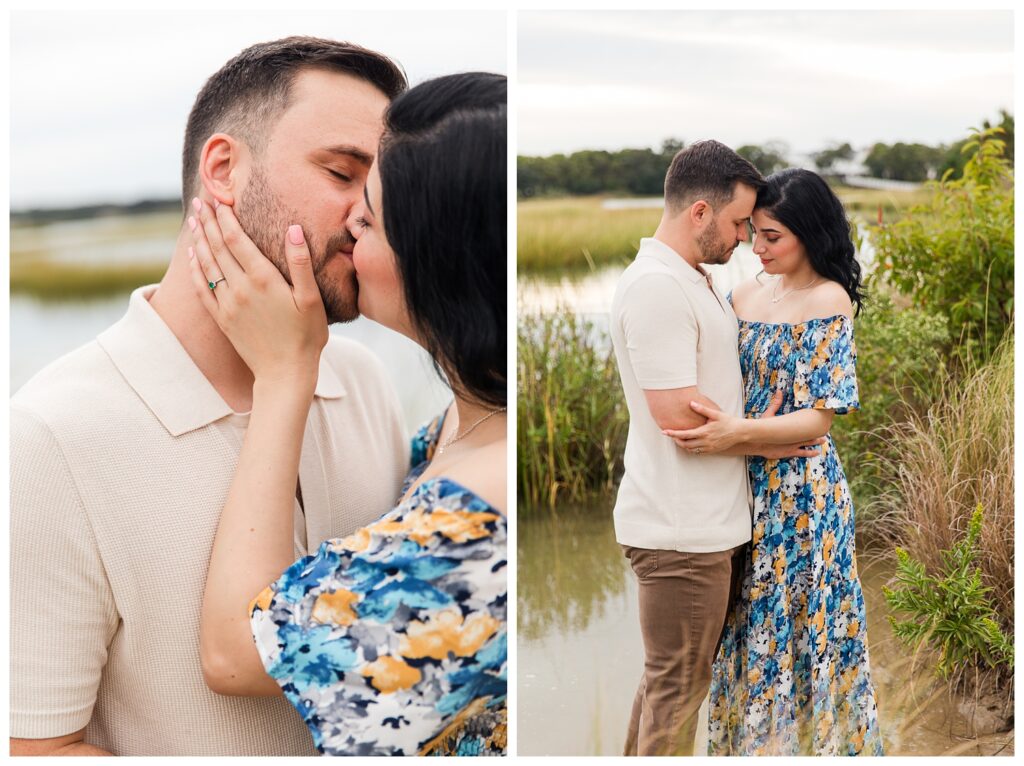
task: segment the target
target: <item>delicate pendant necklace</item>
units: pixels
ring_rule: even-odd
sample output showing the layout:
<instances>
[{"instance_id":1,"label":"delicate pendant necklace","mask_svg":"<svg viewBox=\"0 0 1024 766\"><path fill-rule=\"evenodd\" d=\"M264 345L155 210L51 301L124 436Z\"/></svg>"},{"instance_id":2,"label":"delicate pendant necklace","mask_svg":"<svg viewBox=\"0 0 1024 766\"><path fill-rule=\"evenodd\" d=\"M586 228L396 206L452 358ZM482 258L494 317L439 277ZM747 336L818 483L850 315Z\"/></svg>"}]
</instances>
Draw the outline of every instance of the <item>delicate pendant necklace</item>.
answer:
<instances>
[{"instance_id":1,"label":"delicate pendant necklace","mask_svg":"<svg viewBox=\"0 0 1024 766\"><path fill-rule=\"evenodd\" d=\"M797 288L793 288L785 292L782 296L776 297L777 288L781 282L781 278L773 285L771 297L771 303L776 304L793 292L804 290L814 285L821 278L817 276L806 285Z\"/></svg>"},{"instance_id":2,"label":"delicate pendant necklace","mask_svg":"<svg viewBox=\"0 0 1024 766\"><path fill-rule=\"evenodd\" d=\"M475 428L494 415L506 411L506 406L490 411L472 424L466 431L461 434L457 433L447 439L443 444L438 447L437 452L438 457L444 453L446 449L472 432Z\"/></svg>"}]
</instances>

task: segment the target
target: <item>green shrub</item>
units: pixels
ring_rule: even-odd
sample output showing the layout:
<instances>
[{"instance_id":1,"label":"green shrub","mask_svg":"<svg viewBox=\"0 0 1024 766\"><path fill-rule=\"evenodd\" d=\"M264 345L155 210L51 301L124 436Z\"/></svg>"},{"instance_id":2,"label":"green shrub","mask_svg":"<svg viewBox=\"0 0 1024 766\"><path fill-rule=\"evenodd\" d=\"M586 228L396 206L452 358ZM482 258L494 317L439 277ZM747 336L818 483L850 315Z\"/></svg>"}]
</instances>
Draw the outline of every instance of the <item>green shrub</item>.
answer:
<instances>
[{"instance_id":1,"label":"green shrub","mask_svg":"<svg viewBox=\"0 0 1024 766\"><path fill-rule=\"evenodd\" d=\"M878 288L869 285L870 300L856 321L857 373L861 408L833 421L832 433L842 460L860 520L869 521L870 501L878 491L880 480L878 462L880 457L892 457L886 454L888 447L882 428L907 419L911 411L924 412L938 393L937 383L943 376L935 374L944 368L944 354L950 340L946 318L912 307L899 309L883 285Z\"/></svg>"},{"instance_id":2,"label":"green shrub","mask_svg":"<svg viewBox=\"0 0 1024 766\"><path fill-rule=\"evenodd\" d=\"M969 156L960 179L953 180L949 170L941 181L930 182L931 200L913 208L897 223L873 228L878 267L884 278L917 306L948 318L951 327L963 332L958 351L971 365L985 360L992 354L1012 320L1014 264L1014 206L1013 169L1005 157L1000 127L976 132L962 150Z\"/></svg>"},{"instance_id":3,"label":"green shrub","mask_svg":"<svg viewBox=\"0 0 1024 766\"><path fill-rule=\"evenodd\" d=\"M528 514L530 507L553 506L558 502L582 500L595 491L611 491L620 473L628 425L628 415L613 353L607 335L569 310L549 314L520 316L518 327L518 383L517 446L518 493L528 504L519 511Z\"/></svg>"},{"instance_id":4,"label":"green shrub","mask_svg":"<svg viewBox=\"0 0 1024 766\"><path fill-rule=\"evenodd\" d=\"M1015 657L1012 636L1001 631L989 595L993 588L983 585L981 569L975 564L979 554L978 546L982 525L983 511L980 503L971 518L966 535L949 550L942 551L943 570L940 576L929 575L924 564L901 548L897 548L896 588L882 588L886 601L893 610L908 615L904 620L889 616L895 636L916 650L923 643L938 653L937 671L944 678L975 667L1002 668L1011 673Z\"/></svg>"}]
</instances>

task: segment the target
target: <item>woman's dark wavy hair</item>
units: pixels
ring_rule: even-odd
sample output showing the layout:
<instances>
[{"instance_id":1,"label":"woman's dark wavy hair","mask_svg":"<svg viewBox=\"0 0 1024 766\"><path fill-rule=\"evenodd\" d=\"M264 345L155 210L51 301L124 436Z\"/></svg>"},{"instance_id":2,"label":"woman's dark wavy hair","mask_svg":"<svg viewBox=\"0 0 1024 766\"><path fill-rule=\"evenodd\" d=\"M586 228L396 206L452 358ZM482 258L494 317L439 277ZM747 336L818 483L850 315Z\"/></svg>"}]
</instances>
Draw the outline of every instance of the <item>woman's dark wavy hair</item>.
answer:
<instances>
[{"instance_id":1,"label":"woman's dark wavy hair","mask_svg":"<svg viewBox=\"0 0 1024 766\"><path fill-rule=\"evenodd\" d=\"M395 99L387 113L378 159L382 188L384 230L394 252L410 315L437 367L445 373L454 390L485 405L507 405L507 267L507 83L505 75L475 72L440 77L421 83Z\"/></svg>"},{"instance_id":2,"label":"woman's dark wavy hair","mask_svg":"<svg viewBox=\"0 0 1024 766\"><path fill-rule=\"evenodd\" d=\"M816 173L804 169L789 168L768 176L766 185L758 191L755 207L781 223L798 237L805 249L813 269L823 277L838 282L845 289L859 314L863 302L867 297L861 287L861 267L856 259L849 221L841 202L826 182Z\"/></svg>"}]
</instances>

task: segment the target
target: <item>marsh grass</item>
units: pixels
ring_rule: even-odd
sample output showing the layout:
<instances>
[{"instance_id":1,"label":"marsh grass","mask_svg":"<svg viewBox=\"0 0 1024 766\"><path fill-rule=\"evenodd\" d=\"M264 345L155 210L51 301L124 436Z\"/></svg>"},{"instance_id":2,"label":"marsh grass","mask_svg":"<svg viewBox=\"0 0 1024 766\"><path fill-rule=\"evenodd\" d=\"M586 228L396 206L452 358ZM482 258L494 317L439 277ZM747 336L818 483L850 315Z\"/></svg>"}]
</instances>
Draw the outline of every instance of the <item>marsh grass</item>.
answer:
<instances>
[{"instance_id":1,"label":"marsh grass","mask_svg":"<svg viewBox=\"0 0 1024 766\"><path fill-rule=\"evenodd\" d=\"M881 207L883 220L887 222L894 218L899 217L906 211L915 205L922 204L929 196L929 191L923 188L909 191L896 191L858 188L838 185L834 190L841 200L848 215L857 215L873 222L877 221L878 212Z\"/></svg>"},{"instance_id":2,"label":"marsh grass","mask_svg":"<svg viewBox=\"0 0 1024 766\"><path fill-rule=\"evenodd\" d=\"M517 465L519 496L526 502L520 505L520 514L525 516L542 507L553 508L557 503L582 501L596 492L611 492L620 474L628 424L628 415L610 342L593 324L565 309L551 314L520 314L518 329Z\"/></svg>"},{"instance_id":3,"label":"marsh grass","mask_svg":"<svg viewBox=\"0 0 1024 766\"><path fill-rule=\"evenodd\" d=\"M972 516L979 505L984 509L984 522L979 531L977 564L1002 628L1012 636L1014 620L1014 478L1013 474L1014 414L1014 341L1011 329L990 362L958 380L947 379L937 399L923 415L911 412L907 421L884 428L881 435L888 447L878 460L888 485L875 500L873 531L891 546L899 546L932 573L946 570L945 556L967 533Z\"/></svg>"},{"instance_id":4,"label":"marsh grass","mask_svg":"<svg viewBox=\"0 0 1024 766\"><path fill-rule=\"evenodd\" d=\"M661 208L606 210L601 207L602 197L571 197L567 198L520 201L517 206L518 228L517 254L519 268L522 272L547 273L578 273L601 266L620 264L624 266L635 256L641 237L651 236L661 217Z\"/></svg>"},{"instance_id":5,"label":"marsh grass","mask_svg":"<svg viewBox=\"0 0 1024 766\"><path fill-rule=\"evenodd\" d=\"M161 209L132 214L110 214L81 219L45 220L34 222L12 217L10 237L10 289L13 294L27 295L46 301L88 300L113 296L160 280L165 272L181 222L181 212Z\"/></svg>"},{"instance_id":6,"label":"marsh grass","mask_svg":"<svg viewBox=\"0 0 1024 766\"><path fill-rule=\"evenodd\" d=\"M123 264L104 266L89 266L41 261L31 261L12 264L10 276L10 293L29 295L41 300L55 302L109 297L130 291L140 286L159 282L166 269L166 264Z\"/></svg>"},{"instance_id":7,"label":"marsh grass","mask_svg":"<svg viewBox=\"0 0 1024 766\"><path fill-rule=\"evenodd\" d=\"M607 210L602 207L605 197L591 196L522 200L517 203L518 228L517 261L521 273L551 274L578 273L609 265L627 265L635 255L641 238L651 236L659 223L662 212L661 207ZM836 191L846 206L848 213L875 223L880 206L886 223L898 217L903 211L921 202L928 191L891 191L838 187Z\"/></svg>"}]
</instances>

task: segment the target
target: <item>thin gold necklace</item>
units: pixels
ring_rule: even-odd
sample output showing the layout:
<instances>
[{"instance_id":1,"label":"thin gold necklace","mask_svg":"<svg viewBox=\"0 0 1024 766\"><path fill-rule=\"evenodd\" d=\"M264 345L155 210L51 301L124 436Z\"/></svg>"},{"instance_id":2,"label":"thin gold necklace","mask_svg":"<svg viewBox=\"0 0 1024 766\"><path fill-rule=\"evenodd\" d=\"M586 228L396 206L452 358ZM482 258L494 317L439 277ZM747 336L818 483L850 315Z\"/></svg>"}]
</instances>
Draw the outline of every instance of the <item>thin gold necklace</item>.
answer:
<instances>
[{"instance_id":1,"label":"thin gold necklace","mask_svg":"<svg viewBox=\"0 0 1024 766\"><path fill-rule=\"evenodd\" d=\"M780 297L776 297L777 288L781 282L781 278L773 285L771 299L772 304L776 304L793 292L799 291L807 289L817 282L821 278L817 275L813 280L806 285L798 288L793 288L787 291Z\"/></svg>"},{"instance_id":2,"label":"thin gold necklace","mask_svg":"<svg viewBox=\"0 0 1024 766\"><path fill-rule=\"evenodd\" d=\"M448 438L443 444L438 447L437 452L438 457L444 453L446 449L469 434L477 427L485 421L497 413L503 412L508 408L502 407L490 411L476 421L464 432L459 435L456 429L456 434Z\"/></svg>"}]
</instances>

